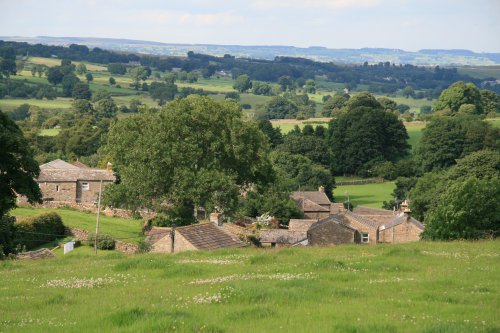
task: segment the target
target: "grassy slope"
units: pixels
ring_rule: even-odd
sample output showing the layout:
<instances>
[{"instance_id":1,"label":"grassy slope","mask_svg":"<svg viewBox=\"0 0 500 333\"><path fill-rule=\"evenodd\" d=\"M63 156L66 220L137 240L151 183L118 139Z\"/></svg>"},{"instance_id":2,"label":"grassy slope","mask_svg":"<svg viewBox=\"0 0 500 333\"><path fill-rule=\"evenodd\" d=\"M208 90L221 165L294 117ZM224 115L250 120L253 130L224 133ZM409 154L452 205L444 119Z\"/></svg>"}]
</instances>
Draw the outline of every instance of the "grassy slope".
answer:
<instances>
[{"instance_id":1,"label":"grassy slope","mask_svg":"<svg viewBox=\"0 0 500 333\"><path fill-rule=\"evenodd\" d=\"M377 208L381 208L383 201L389 201L391 198L391 194L395 186L394 182L381 183L360 185L355 185L339 186L334 189L334 197L336 202L342 202L347 201L346 191L348 193L350 201L356 206L360 205Z\"/></svg>"},{"instance_id":2,"label":"grassy slope","mask_svg":"<svg viewBox=\"0 0 500 333\"><path fill-rule=\"evenodd\" d=\"M259 332L496 332L500 329L498 313L500 268L498 261L500 241L479 242L416 243L410 244L366 246L341 246L333 248L289 248L278 250L246 249L183 253L175 255L152 254L129 257L119 253L100 251L96 258L87 246L52 260L0 262L0 326L3 332ZM224 282L190 284L195 280L228 277L234 277ZM77 288L83 283L103 278L101 287ZM52 287L47 283L68 285L75 288ZM220 302L210 302L210 297L217 298L222 295Z\"/></svg>"},{"instance_id":3,"label":"grassy slope","mask_svg":"<svg viewBox=\"0 0 500 333\"><path fill-rule=\"evenodd\" d=\"M48 212L54 211L58 213L66 226L77 227L91 232L95 232L96 222L96 214L88 213L67 209L56 209L34 208L23 207L11 211L11 215L19 217L33 216ZM140 235L142 226L140 220L125 219L101 215L100 222L100 233L107 234L117 239L119 238L126 242L135 243L142 239Z\"/></svg>"}]
</instances>

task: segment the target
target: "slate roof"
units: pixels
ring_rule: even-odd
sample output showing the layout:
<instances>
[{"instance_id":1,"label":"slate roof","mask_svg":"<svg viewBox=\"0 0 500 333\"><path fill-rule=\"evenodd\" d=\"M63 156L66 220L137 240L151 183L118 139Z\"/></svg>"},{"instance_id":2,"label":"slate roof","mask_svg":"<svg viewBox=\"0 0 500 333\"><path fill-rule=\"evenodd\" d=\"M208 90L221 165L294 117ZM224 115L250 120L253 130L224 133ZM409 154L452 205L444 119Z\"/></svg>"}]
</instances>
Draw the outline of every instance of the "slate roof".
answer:
<instances>
[{"instance_id":1,"label":"slate roof","mask_svg":"<svg viewBox=\"0 0 500 333\"><path fill-rule=\"evenodd\" d=\"M166 236L170 236L171 228L167 227L152 227L147 233L146 241L151 244L154 244Z\"/></svg>"},{"instance_id":2,"label":"slate roof","mask_svg":"<svg viewBox=\"0 0 500 333\"><path fill-rule=\"evenodd\" d=\"M47 163L40 166L41 173L37 179L38 182L43 182L58 181L62 182L90 181L114 181L115 177L110 171L102 169L94 169L86 167L80 167L76 165L68 163L59 159Z\"/></svg>"},{"instance_id":3,"label":"slate roof","mask_svg":"<svg viewBox=\"0 0 500 333\"><path fill-rule=\"evenodd\" d=\"M319 205L330 205L331 203L328 197L325 193L326 192L318 191L296 191L291 194L292 199L296 200L296 201L300 199L307 199Z\"/></svg>"},{"instance_id":4,"label":"slate roof","mask_svg":"<svg viewBox=\"0 0 500 333\"><path fill-rule=\"evenodd\" d=\"M336 214L338 215L333 215L316 222L309 229L310 231L325 224L332 223L336 223L342 226L357 232L357 229L351 226L349 223L342 219L342 215L340 214Z\"/></svg>"},{"instance_id":5,"label":"slate roof","mask_svg":"<svg viewBox=\"0 0 500 333\"><path fill-rule=\"evenodd\" d=\"M307 238L307 231L294 231L286 229L261 229L260 232L260 242L263 243L291 244L297 243Z\"/></svg>"},{"instance_id":6,"label":"slate roof","mask_svg":"<svg viewBox=\"0 0 500 333\"><path fill-rule=\"evenodd\" d=\"M352 211L347 210L344 214L340 214L337 216L341 217L342 215L346 217L347 218L347 223L349 223L348 220L352 219L356 221L361 224L362 224L371 228L377 229L378 228L378 224L370 219L367 218L356 214L351 212Z\"/></svg>"},{"instance_id":7,"label":"slate roof","mask_svg":"<svg viewBox=\"0 0 500 333\"><path fill-rule=\"evenodd\" d=\"M211 250L221 248L227 248L242 247L246 245L238 240L234 239L227 233L219 227L212 223L203 223L201 224L195 224L176 228L175 231L180 234L197 249L202 250Z\"/></svg>"},{"instance_id":8,"label":"slate roof","mask_svg":"<svg viewBox=\"0 0 500 333\"><path fill-rule=\"evenodd\" d=\"M389 223L385 224L380 227L380 230L382 230L394 227L406 221L406 217L403 212L399 214L399 215L392 219ZM420 229L423 230L425 227L421 222L412 217L410 217L410 223L414 224L416 226Z\"/></svg>"},{"instance_id":9,"label":"slate roof","mask_svg":"<svg viewBox=\"0 0 500 333\"><path fill-rule=\"evenodd\" d=\"M289 229L287 230L296 231L307 231L314 223L318 221L318 219L290 219L289 224Z\"/></svg>"},{"instance_id":10,"label":"slate roof","mask_svg":"<svg viewBox=\"0 0 500 333\"><path fill-rule=\"evenodd\" d=\"M294 199L297 205L305 212L330 212L330 209L329 209L318 204L306 198L297 198L299 199Z\"/></svg>"}]
</instances>

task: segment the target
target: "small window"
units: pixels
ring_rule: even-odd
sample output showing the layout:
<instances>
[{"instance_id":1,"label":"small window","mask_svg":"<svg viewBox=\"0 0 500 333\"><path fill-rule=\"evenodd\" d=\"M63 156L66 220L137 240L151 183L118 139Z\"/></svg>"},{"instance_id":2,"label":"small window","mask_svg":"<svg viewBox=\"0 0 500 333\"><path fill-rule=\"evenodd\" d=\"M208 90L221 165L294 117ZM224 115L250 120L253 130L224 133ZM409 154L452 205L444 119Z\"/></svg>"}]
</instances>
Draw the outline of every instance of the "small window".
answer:
<instances>
[{"instance_id":1,"label":"small window","mask_svg":"<svg viewBox=\"0 0 500 333\"><path fill-rule=\"evenodd\" d=\"M369 234L367 233L361 233L361 243L368 243L369 241Z\"/></svg>"},{"instance_id":2,"label":"small window","mask_svg":"<svg viewBox=\"0 0 500 333\"><path fill-rule=\"evenodd\" d=\"M60 192L60 188L59 185L56 185L56 192Z\"/></svg>"},{"instance_id":3,"label":"small window","mask_svg":"<svg viewBox=\"0 0 500 333\"><path fill-rule=\"evenodd\" d=\"M90 189L89 184L90 183L81 183L81 189L84 190L88 191Z\"/></svg>"}]
</instances>

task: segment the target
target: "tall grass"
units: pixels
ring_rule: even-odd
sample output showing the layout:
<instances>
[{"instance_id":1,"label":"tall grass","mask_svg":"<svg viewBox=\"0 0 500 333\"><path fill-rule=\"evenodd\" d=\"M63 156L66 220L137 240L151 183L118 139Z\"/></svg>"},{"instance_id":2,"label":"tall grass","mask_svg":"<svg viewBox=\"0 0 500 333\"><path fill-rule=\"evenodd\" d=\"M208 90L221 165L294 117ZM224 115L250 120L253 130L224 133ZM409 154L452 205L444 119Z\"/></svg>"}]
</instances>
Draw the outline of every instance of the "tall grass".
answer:
<instances>
[{"instance_id":1,"label":"tall grass","mask_svg":"<svg viewBox=\"0 0 500 333\"><path fill-rule=\"evenodd\" d=\"M343 246L331 248L291 248L270 250L246 249L183 253L174 255L149 254L130 257L114 252L100 251L96 257L87 246L51 260L14 262L0 262L0 329L5 332L245 332L497 332L500 328L498 313L498 291L500 242L496 241L438 243L423 242L401 245Z\"/></svg>"}]
</instances>

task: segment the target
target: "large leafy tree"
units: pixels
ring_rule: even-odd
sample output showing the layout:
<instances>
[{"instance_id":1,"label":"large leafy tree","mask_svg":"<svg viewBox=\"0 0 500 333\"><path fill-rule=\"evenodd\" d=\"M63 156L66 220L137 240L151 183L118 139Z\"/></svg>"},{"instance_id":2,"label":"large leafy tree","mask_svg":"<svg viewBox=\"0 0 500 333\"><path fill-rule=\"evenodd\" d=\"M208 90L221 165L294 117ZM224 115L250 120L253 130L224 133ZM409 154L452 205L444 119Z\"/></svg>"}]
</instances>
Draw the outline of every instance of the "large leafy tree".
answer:
<instances>
[{"instance_id":1,"label":"large leafy tree","mask_svg":"<svg viewBox=\"0 0 500 333\"><path fill-rule=\"evenodd\" d=\"M7 254L12 249L10 248L13 235L13 219L6 215L10 209L15 208L17 193L27 197L28 201L32 203L41 201L42 195L38 186L34 179L39 175L39 168L38 163L34 160L32 151L30 149L27 142L18 126L2 112L0 110L0 214L0 245Z\"/></svg>"},{"instance_id":2,"label":"large leafy tree","mask_svg":"<svg viewBox=\"0 0 500 333\"><path fill-rule=\"evenodd\" d=\"M500 177L478 179L474 177L469 177L465 181L452 183L444 192L439 199L439 202L426 214L426 228L423 234L424 238L449 240L450 239L473 239L497 236L500 231L500 187Z\"/></svg>"},{"instance_id":3,"label":"large leafy tree","mask_svg":"<svg viewBox=\"0 0 500 333\"><path fill-rule=\"evenodd\" d=\"M337 119L330 122L329 127L329 143L332 150L332 173L337 174L352 174L367 175L374 165L383 161L395 162L408 154L409 146L407 142L408 135L402 122L392 113L384 110L380 103L370 93L361 93L349 99L346 105L346 112L339 115Z\"/></svg>"},{"instance_id":4,"label":"large leafy tree","mask_svg":"<svg viewBox=\"0 0 500 333\"><path fill-rule=\"evenodd\" d=\"M442 111L446 113L458 113L462 105L474 105L474 113L481 114L483 113L483 106L481 102L481 95L479 89L472 83L466 83L462 81L458 81L442 92L439 98L434 105L434 111Z\"/></svg>"},{"instance_id":5,"label":"large leafy tree","mask_svg":"<svg viewBox=\"0 0 500 333\"><path fill-rule=\"evenodd\" d=\"M440 169L447 168L455 164L457 160L472 152L488 148L493 149L498 149L499 145L499 130L491 127L488 123L477 118L464 116L457 116L453 117L439 117L433 118L423 131L423 135L421 139L417 152L417 159L421 167L424 172Z\"/></svg>"},{"instance_id":6,"label":"large leafy tree","mask_svg":"<svg viewBox=\"0 0 500 333\"><path fill-rule=\"evenodd\" d=\"M214 101L208 98L192 95L184 99L174 101L158 113L135 115L117 122L109 131L107 145L104 150L110 156L122 182L107 188L107 202L114 205L123 205L133 208L142 206L154 208L158 210L181 211L191 214L195 206L203 206L210 210L216 208L230 213L237 205L239 187L253 183L257 184L269 182L273 173L269 160L267 139L255 124L243 120L241 111L235 103ZM189 222L190 216L183 215L184 222Z\"/></svg>"}]
</instances>

